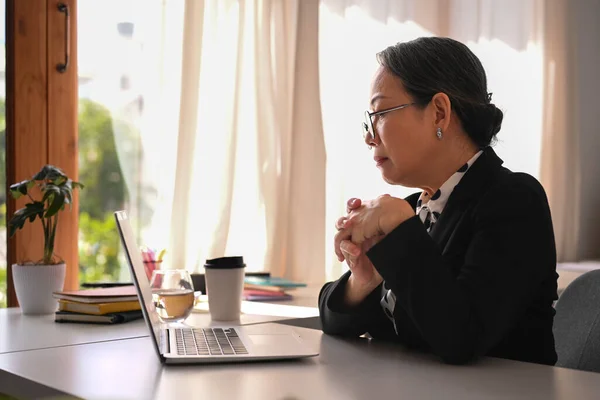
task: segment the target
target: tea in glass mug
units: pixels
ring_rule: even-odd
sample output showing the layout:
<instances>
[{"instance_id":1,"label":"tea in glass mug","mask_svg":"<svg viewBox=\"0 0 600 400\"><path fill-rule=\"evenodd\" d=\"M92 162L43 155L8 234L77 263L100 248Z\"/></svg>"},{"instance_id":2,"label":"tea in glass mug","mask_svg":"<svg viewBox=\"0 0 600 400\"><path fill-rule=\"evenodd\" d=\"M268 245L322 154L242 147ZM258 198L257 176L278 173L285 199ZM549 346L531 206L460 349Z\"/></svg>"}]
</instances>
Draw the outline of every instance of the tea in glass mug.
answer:
<instances>
[{"instance_id":1,"label":"tea in glass mug","mask_svg":"<svg viewBox=\"0 0 600 400\"><path fill-rule=\"evenodd\" d=\"M187 270L154 270L150 284L152 291L152 299L157 313L160 319L164 322L179 322L185 320L190 314L194 306L195 298L193 286L191 278Z\"/></svg>"}]
</instances>

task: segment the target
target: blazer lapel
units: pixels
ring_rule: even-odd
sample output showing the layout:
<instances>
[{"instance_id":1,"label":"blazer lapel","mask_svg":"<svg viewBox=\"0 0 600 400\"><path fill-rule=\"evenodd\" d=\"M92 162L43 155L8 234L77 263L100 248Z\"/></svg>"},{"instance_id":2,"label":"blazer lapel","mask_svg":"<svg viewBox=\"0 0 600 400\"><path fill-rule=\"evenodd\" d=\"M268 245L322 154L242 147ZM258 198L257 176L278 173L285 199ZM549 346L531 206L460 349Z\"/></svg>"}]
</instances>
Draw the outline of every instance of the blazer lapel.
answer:
<instances>
[{"instance_id":1,"label":"blazer lapel","mask_svg":"<svg viewBox=\"0 0 600 400\"><path fill-rule=\"evenodd\" d=\"M505 169L502 166L503 162L497 155L491 147L487 147L463 177L451 194L445 207L439 219L433 228L430 233L432 238L444 249L465 209L469 204L471 199L483 192L496 180L498 175Z\"/></svg>"},{"instance_id":2,"label":"blazer lapel","mask_svg":"<svg viewBox=\"0 0 600 400\"><path fill-rule=\"evenodd\" d=\"M405 198L405 199L411 206L416 213L416 205L418 200L420 196L420 192L416 192L418 193L414 193Z\"/></svg>"}]
</instances>

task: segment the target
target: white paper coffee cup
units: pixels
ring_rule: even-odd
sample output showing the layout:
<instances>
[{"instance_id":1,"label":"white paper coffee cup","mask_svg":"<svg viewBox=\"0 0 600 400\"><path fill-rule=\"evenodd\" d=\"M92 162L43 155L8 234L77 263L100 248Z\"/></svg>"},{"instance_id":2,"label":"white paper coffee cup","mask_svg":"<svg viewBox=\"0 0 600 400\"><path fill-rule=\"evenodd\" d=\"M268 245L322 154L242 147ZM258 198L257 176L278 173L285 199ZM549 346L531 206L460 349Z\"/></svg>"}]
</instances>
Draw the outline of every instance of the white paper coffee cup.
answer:
<instances>
[{"instance_id":1,"label":"white paper coffee cup","mask_svg":"<svg viewBox=\"0 0 600 400\"><path fill-rule=\"evenodd\" d=\"M205 270L206 290L208 298L209 310L212 319L218 321L231 321L240 319L243 289L245 273L245 265L241 256L235 257L223 257L205 261Z\"/></svg>"}]
</instances>

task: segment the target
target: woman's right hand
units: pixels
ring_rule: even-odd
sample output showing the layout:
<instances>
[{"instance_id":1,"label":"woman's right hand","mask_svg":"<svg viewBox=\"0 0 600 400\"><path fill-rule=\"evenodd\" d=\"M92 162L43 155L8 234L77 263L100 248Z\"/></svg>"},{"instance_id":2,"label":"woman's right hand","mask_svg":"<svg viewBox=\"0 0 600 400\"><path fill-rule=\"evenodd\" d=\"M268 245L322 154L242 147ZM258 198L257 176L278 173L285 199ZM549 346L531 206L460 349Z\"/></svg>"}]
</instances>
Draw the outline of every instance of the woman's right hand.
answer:
<instances>
[{"instance_id":1,"label":"woman's right hand","mask_svg":"<svg viewBox=\"0 0 600 400\"><path fill-rule=\"evenodd\" d=\"M344 230L343 225L346 218L342 217L336 223L336 229L338 229L335 239L335 249L340 261L345 260L351 271L351 274L346 286L345 299L346 306L354 306L360 304L383 280L381 276L370 261L366 254L368 250L384 237L382 236L372 237L364 242L359 246L350 241L350 230ZM358 199L350 199L348 202L348 214L353 210L361 207L361 201Z\"/></svg>"},{"instance_id":2,"label":"woman's right hand","mask_svg":"<svg viewBox=\"0 0 600 400\"><path fill-rule=\"evenodd\" d=\"M345 260L355 280L359 285L367 287L376 287L383 280L366 254L370 248L376 244L382 237L373 237L373 238L366 240L360 247L348 240L341 241L340 246L342 252Z\"/></svg>"}]
</instances>

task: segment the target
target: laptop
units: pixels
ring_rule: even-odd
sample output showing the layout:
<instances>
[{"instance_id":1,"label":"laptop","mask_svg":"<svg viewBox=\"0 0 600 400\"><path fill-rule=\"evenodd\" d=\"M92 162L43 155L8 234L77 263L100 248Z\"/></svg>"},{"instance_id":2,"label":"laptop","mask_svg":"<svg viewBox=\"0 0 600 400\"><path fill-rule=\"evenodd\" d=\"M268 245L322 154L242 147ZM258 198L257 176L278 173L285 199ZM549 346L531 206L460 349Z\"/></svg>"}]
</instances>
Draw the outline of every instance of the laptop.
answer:
<instances>
[{"instance_id":1,"label":"laptop","mask_svg":"<svg viewBox=\"0 0 600 400\"><path fill-rule=\"evenodd\" d=\"M141 252L138 246L126 211L118 211L114 213L120 236L124 247L132 278L137 292L145 322L150 332L150 337L161 363L170 364L195 364L256 361L282 359L293 359L316 356L319 354L303 341L299 335L289 326L271 323L257 324L244 326L211 322L210 326L188 327L168 327L160 321L153 302L151 289L144 268Z\"/></svg>"}]
</instances>

